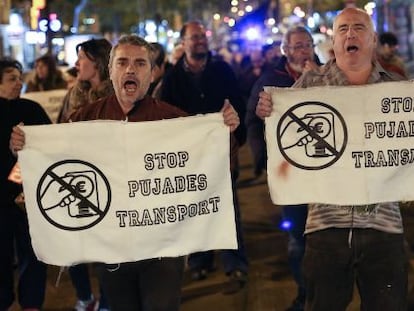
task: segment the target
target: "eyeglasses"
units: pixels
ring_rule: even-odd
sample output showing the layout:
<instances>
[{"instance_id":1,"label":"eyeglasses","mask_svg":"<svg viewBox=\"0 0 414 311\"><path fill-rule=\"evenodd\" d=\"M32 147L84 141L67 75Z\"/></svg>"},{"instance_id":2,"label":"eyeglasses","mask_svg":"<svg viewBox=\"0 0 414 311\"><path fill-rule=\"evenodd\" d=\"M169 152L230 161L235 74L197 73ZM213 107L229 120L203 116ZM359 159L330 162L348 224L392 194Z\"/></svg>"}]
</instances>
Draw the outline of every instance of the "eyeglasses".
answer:
<instances>
[{"instance_id":1,"label":"eyeglasses","mask_svg":"<svg viewBox=\"0 0 414 311\"><path fill-rule=\"evenodd\" d=\"M207 38L208 37L204 34L199 34L201 35L193 35L185 38L188 39L194 42L197 41L206 40Z\"/></svg>"},{"instance_id":2,"label":"eyeglasses","mask_svg":"<svg viewBox=\"0 0 414 311\"><path fill-rule=\"evenodd\" d=\"M314 44L312 43L308 43L304 44L298 44L293 46L289 46L287 47L295 52L299 51L300 50L307 50L312 49L314 48Z\"/></svg>"}]
</instances>

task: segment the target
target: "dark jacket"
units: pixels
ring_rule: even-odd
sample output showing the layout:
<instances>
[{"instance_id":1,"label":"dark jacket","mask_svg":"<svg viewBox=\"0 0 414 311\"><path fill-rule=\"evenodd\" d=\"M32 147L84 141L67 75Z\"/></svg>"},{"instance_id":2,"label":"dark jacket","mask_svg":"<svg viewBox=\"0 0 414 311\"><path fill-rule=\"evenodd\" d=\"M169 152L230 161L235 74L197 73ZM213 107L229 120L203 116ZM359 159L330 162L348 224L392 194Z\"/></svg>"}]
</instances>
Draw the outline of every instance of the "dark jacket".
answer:
<instances>
[{"instance_id":1,"label":"dark jacket","mask_svg":"<svg viewBox=\"0 0 414 311\"><path fill-rule=\"evenodd\" d=\"M286 71L287 60L286 56L282 56L273 70L266 70L255 83L252 89L247 105L245 123L247 130L247 139L253 155L255 168L255 174L259 175L266 166L267 156L266 145L264 135L264 121L257 117L255 112L259 97L259 93L263 90L264 86L286 87L290 87L295 83L295 79ZM316 55L315 57L315 61L318 65L322 65Z\"/></svg>"},{"instance_id":2,"label":"dark jacket","mask_svg":"<svg viewBox=\"0 0 414 311\"><path fill-rule=\"evenodd\" d=\"M9 174L16 162L16 158L11 152L9 148L10 135L13 127L21 122L26 125L47 124L52 123L46 113L40 105L33 101L26 99L19 98L14 100L8 100L4 98L0 98L0 124L1 128L0 133L0 150L1 154L0 171L0 208L13 205L14 199L21 191L21 186L14 183L8 180Z\"/></svg>"},{"instance_id":3,"label":"dark jacket","mask_svg":"<svg viewBox=\"0 0 414 311\"><path fill-rule=\"evenodd\" d=\"M255 174L259 175L266 166L267 155L264 134L264 121L257 117L255 112L259 97L259 93L262 91L264 86L290 87L294 84L295 80L289 74L286 69L287 58L283 56L273 70L266 70L254 84L247 104L245 124L247 129L247 139L252 151L255 168Z\"/></svg>"},{"instance_id":4,"label":"dark jacket","mask_svg":"<svg viewBox=\"0 0 414 311\"><path fill-rule=\"evenodd\" d=\"M171 105L147 95L141 100L136 102L134 107L126 116L124 113L115 95L112 95L101 99L91 104L82 107L72 114L70 120L74 121L101 120L127 120L131 122L148 121L167 119L178 117L187 116L188 114L182 110L172 105ZM231 166L235 168L237 156L236 154L237 147L233 141L231 143Z\"/></svg>"},{"instance_id":5,"label":"dark jacket","mask_svg":"<svg viewBox=\"0 0 414 311\"><path fill-rule=\"evenodd\" d=\"M161 99L166 102L178 107L191 115L219 112L223 106L225 98L229 99L232 105L239 115L241 122L240 126L236 130L234 134L240 147L244 143L246 138L246 131L243 122L245 114L245 103L242 97L235 74L230 66L226 62L215 59L209 54L205 68L199 76L185 70L184 65L184 56L180 58L176 65L167 72L163 78L161 94Z\"/></svg>"}]
</instances>

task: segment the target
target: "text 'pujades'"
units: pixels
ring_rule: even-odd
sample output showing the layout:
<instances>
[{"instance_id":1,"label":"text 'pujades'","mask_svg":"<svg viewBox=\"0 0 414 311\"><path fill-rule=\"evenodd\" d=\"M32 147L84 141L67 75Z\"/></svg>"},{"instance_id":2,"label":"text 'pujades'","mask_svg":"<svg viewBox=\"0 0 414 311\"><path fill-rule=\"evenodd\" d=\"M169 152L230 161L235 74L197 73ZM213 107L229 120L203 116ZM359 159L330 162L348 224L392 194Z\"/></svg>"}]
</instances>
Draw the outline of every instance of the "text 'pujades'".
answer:
<instances>
[{"instance_id":1,"label":"text 'pujades'","mask_svg":"<svg viewBox=\"0 0 414 311\"><path fill-rule=\"evenodd\" d=\"M164 206L158 206L152 209L147 208L140 210L120 210L116 211L116 217L118 218L120 227L147 226L178 222L197 216L207 215L211 213L217 213L219 210L220 196L214 196L200 201L188 204L180 204ZM192 192L203 191L207 189L208 185L206 174L188 174L183 176L181 175L171 177L133 180L128 180L128 190L130 198L136 198L172 194L184 192ZM183 168L190 159L188 152L184 151L161 153L149 153L144 156L144 166L147 171L169 169Z\"/></svg>"},{"instance_id":2,"label":"text 'pujades'","mask_svg":"<svg viewBox=\"0 0 414 311\"><path fill-rule=\"evenodd\" d=\"M374 151L370 150L358 151L354 151L350 154L354 160L355 169L363 167L369 168L382 167L392 167L414 163L414 148L403 148L401 149L390 149ZM373 138L384 139L397 139L401 138L414 137L414 120L397 121L385 121L365 122L364 125L365 134L364 138L368 140ZM395 97L389 98L387 97L382 99L381 104L381 111L383 114L414 113L413 101L412 97Z\"/></svg>"}]
</instances>

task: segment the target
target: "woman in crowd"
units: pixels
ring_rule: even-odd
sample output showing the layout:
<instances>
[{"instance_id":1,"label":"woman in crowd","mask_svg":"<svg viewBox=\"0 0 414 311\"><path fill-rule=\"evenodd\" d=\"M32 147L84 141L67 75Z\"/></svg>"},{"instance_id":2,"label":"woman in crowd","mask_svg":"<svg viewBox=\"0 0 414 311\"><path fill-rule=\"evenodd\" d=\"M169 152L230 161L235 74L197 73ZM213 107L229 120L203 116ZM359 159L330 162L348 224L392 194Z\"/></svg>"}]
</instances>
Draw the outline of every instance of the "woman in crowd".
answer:
<instances>
[{"instance_id":1,"label":"woman in crowd","mask_svg":"<svg viewBox=\"0 0 414 311\"><path fill-rule=\"evenodd\" d=\"M72 89L69 90L67 95L64 100L62 109L57 122L64 122L68 121L72 113L81 107L113 93L112 85L109 79L109 69L108 71L109 55L111 47L110 42L105 39L92 39L77 45L76 49L78 57L75 66L77 70L77 82Z\"/></svg>"},{"instance_id":2,"label":"woman in crowd","mask_svg":"<svg viewBox=\"0 0 414 311\"><path fill-rule=\"evenodd\" d=\"M67 94L64 99L63 106L58 119L58 123L68 122L72 113L78 109L103 97L106 97L114 92L109 76L109 71L108 67L110 51L112 46L110 42L105 39L91 39L77 45L76 49L78 57L75 65L77 74L77 80L73 87L69 89ZM75 311L82 311L93 310L96 303L97 303L93 296L89 277L88 264L80 264L75 266L70 267L69 270L72 282L75 288L78 300L74 308ZM104 311L109 310L101 289L99 304L99 308L95 308L100 311Z\"/></svg>"},{"instance_id":3,"label":"woman in crowd","mask_svg":"<svg viewBox=\"0 0 414 311\"><path fill-rule=\"evenodd\" d=\"M35 92L51 90L60 89L66 89L66 82L61 71L57 67L56 62L53 56L49 55L45 55L36 59L34 66L34 74L32 78L28 81L27 86L26 92Z\"/></svg>"}]
</instances>

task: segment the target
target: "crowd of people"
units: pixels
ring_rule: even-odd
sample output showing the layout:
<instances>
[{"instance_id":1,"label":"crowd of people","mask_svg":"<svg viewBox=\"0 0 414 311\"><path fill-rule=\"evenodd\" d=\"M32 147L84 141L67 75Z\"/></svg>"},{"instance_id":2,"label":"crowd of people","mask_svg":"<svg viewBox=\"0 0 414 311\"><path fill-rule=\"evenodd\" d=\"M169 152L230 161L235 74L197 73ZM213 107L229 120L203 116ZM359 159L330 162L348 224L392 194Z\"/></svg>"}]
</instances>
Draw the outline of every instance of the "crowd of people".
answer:
<instances>
[{"instance_id":1,"label":"crowd of people","mask_svg":"<svg viewBox=\"0 0 414 311\"><path fill-rule=\"evenodd\" d=\"M174 118L220 111L231 133L231 177L238 248L233 250L207 251L190 254L186 257L160 258L108 265L100 263L76 265L68 268L78 301L74 307L76 311L106 310L177 311L180 305L180 291L186 262L194 281L204 280L215 268L215 255L219 253L225 274L229 279L227 293L237 292L248 283L249 266L242 231L242 215L237 193L238 163L238 149L246 143L251 150L254 176L258 178L266 169L267 155L263 121L273 110L271 96L262 90L264 86L303 88L330 85L359 85L408 79L408 73L397 54L398 40L393 33L376 34L371 18L362 9L346 8L338 15L333 25L332 57L323 65L315 52L312 34L305 26L295 25L285 33L282 42L264 46L260 53L228 61L209 49L206 27L198 21L187 21L180 33L180 42L169 60L162 45L148 42L135 35L123 35L114 46L105 39L91 39L81 43L76 48L78 58L75 67L62 74L51 55L42 56L35 61L33 73L27 81L26 92L38 92L57 89L67 89L58 122L71 122L102 119L125 120L136 122ZM346 310L353 296L353 286L356 281L361 299L361 310L405 311L407 306L407 257L405 253L402 221L398 202L378 203L366 214L357 213L357 205L340 209L334 205L322 205L310 204L282 206L283 217L294 225L288 229L288 260L297 288L297 296L286 311L319 311ZM31 246L26 212L16 205L15 199L22 190L21 186L7 179L17 160L17 151L24 149L25 135L19 124L51 124L50 119L38 103L20 98L24 82L22 68L16 60L0 59L0 105L2 160L1 170L0 243L3 250L0 256L0 310L7 310L14 302L14 268L16 259L19 272L17 300L24 311L41 310L45 295L46 265L37 259ZM99 297L94 297L89 278L90 266L97 270L100 288Z\"/></svg>"}]
</instances>

